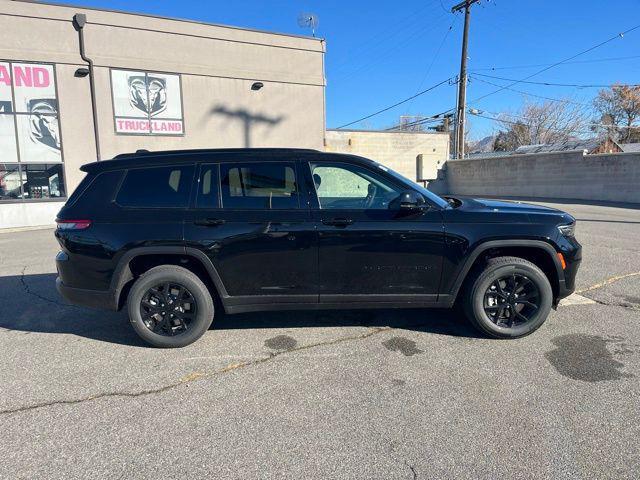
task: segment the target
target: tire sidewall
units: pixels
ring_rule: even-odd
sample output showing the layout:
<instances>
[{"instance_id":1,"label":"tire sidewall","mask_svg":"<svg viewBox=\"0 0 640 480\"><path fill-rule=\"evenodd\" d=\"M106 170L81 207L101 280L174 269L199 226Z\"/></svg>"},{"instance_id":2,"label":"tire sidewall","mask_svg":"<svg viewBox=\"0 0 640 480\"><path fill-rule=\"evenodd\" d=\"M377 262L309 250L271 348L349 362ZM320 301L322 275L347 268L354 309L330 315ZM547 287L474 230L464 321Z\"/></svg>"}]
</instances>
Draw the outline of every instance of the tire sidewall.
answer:
<instances>
[{"instance_id":1,"label":"tire sidewall","mask_svg":"<svg viewBox=\"0 0 640 480\"><path fill-rule=\"evenodd\" d=\"M213 302L207 288L201 280L190 271L178 267L171 269L161 267L149 271L138 279L133 286L128 297L128 310L130 322L138 335L146 342L153 346L163 348L173 348L186 346L194 342L204 335L212 323L214 314ZM157 334L148 329L144 323L140 311L140 303L144 294L153 286L165 282L169 282L182 285L193 295L197 308L197 313L187 332L171 337Z\"/></svg>"},{"instance_id":2,"label":"tire sidewall","mask_svg":"<svg viewBox=\"0 0 640 480\"><path fill-rule=\"evenodd\" d=\"M472 313L480 327L491 335L504 338L513 338L525 336L536 330L546 321L552 306L553 293L549 282L544 273L525 264L507 264L488 269L477 280L472 291ZM540 293L540 306L533 319L523 325L511 328L501 327L492 322L484 309L484 297L485 293L492 283L499 278L514 274L526 275L530 280L534 282Z\"/></svg>"}]
</instances>

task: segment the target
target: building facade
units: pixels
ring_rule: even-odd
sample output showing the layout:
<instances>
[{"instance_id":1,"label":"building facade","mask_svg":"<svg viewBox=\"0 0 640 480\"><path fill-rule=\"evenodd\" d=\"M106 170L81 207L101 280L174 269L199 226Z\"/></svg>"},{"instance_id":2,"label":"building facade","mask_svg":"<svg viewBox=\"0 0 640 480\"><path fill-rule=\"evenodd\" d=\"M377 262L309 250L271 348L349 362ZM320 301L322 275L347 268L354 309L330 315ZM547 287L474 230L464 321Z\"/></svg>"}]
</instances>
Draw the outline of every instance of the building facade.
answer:
<instances>
[{"instance_id":1,"label":"building facade","mask_svg":"<svg viewBox=\"0 0 640 480\"><path fill-rule=\"evenodd\" d=\"M317 39L135 14L19 1L1 1L0 6L0 180L0 228L51 225L60 206L82 179L81 165L139 149L154 150L229 147L280 147L323 148L325 117L324 41Z\"/></svg>"},{"instance_id":2,"label":"building facade","mask_svg":"<svg viewBox=\"0 0 640 480\"><path fill-rule=\"evenodd\" d=\"M423 163L442 164L449 158L449 134L437 132L368 131L363 130L326 130L325 151L359 155L376 161L394 170L413 181L422 181L418 177L418 162L417 157L421 154Z\"/></svg>"}]
</instances>

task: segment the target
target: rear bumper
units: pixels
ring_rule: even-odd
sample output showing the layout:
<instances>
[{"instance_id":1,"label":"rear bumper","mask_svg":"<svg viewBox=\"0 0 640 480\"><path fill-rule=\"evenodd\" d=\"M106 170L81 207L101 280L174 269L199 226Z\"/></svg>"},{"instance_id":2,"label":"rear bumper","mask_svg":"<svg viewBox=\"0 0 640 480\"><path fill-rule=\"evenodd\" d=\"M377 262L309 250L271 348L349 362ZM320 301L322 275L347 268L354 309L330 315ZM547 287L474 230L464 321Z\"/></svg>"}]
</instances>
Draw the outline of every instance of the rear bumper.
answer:
<instances>
[{"instance_id":1,"label":"rear bumper","mask_svg":"<svg viewBox=\"0 0 640 480\"><path fill-rule=\"evenodd\" d=\"M75 288L64 285L60 277L56 277L56 287L60 295L67 301L72 304L91 308L107 310L117 310L117 303L115 299L115 295L110 291L99 291Z\"/></svg>"}]
</instances>

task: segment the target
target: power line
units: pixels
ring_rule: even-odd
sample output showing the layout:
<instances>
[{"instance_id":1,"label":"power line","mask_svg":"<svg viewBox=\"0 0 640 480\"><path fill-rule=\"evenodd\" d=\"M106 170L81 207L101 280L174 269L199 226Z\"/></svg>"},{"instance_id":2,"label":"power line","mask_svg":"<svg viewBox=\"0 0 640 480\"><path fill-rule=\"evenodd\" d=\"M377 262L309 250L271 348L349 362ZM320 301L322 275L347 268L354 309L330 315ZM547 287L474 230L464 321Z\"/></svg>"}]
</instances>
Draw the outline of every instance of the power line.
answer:
<instances>
[{"instance_id":1,"label":"power line","mask_svg":"<svg viewBox=\"0 0 640 480\"><path fill-rule=\"evenodd\" d=\"M426 28L424 25L419 25L411 34L395 44L391 44L377 52L376 57L358 66L353 70L349 71L344 69L336 73L336 77L340 78L344 81L353 77L374 67L380 63L385 61L395 53L399 49L403 47L407 44L415 40L423 37L429 32L433 31L438 21L445 17L441 17L435 20L434 26Z\"/></svg>"},{"instance_id":2,"label":"power line","mask_svg":"<svg viewBox=\"0 0 640 480\"><path fill-rule=\"evenodd\" d=\"M419 91L428 77L435 63L438 58L445 43L448 37L452 30L456 20L454 20L446 31L444 36L436 51L435 55L433 56L432 60L427 69L417 89ZM407 108L411 108L410 104Z\"/></svg>"},{"instance_id":3,"label":"power line","mask_svg":"<svg viewBox=\"0 0 640 480\"><path fill-rule=\"evenodd\" d=\"M520 69L536 68L539 67L545 67L553 64L530 64L528 65L524 65L496 67L482 67L473 69L471 73L482 71L511 70ZM597 59L566 62L564 62L564 65L579 64L600 63L614 61L618 61L635 59L639 59L640 55L632 55L634 56L614 57Z\"/></svg>"},{"instance_id":4,"label":"power line","mask_svg":"<svg viewBox=\"0 0 640 480\"><path fill-rule=\"evenodd\" d=\"M514 125L522 125L522 123L508 120L504 119L500 119L483 115L479 113L472 113L474 116L490 120L501 123L513 124ZM555 129L550 127L546 128L545 126L545 130L549 130L564 133L569 132L573 133L588 134L593 134L593 131L570 130L562 129Z\"/></svg>"},{"instance_id":5,"label":"power line","mask_svg":"<svg viewBox=\"0 0 640 480\"><path fill-rule=\"evenodd\" d=\"M392 109L409 101L417 97L427 93L448 82L453 78L449 78L439 83L428 88L409 97L390 106L384 108L378 111L354 121L351 122L338 127L336 129L341 129L354 124L368 119L378 115Z\"/></svg>"},{"instance_id":6,"label":"power line","mask_svg":"<svg viewBox=\"0 0 640 480\"><path fill-rule=\"evenodd\" d=\"M516 89L510 88L479 78L475 76L477 74L472 74L472 76L475 80L491 85L495 87L503 88L510 91L524 95L542 99L554 102L572 104L591 108L591 105L567 99L559 99L555 98L531 93Z\"/></svg>"},{"instance_id":7,"label":"power line","mask_svg":"<svg viewBox=\"0 0 640 480\"><path fill-rule=\"evenodd\" d=\"M421 125L432 122L437 121L442 117L447 114L451 113L455 111L455 107L447 110L427 117L416 121L405 124L399 124L386 130L394 130L400 128L406 128Z\"/></svg>"},{"instance_id":8,"label":"power line","mask_svg":"<svg viewBox=\"0 0 640 480\"><path fill-rule=\"evenodd\" d=\"M436 0L433 0L431 4L424 5L396 22L391 27L382 30L365 40L363 40L351 50L350 55L358 54L360 57L364 53L378 48L378 46L388 43L389 39L393 38L398 34L409 30L419 23L421 28L423 27L422 22L422 18L418 15L436 4ZM347 59L338 64L334 69L341 70L344 66L353 64L352 59Z\"/></svg>"},{"instance_id":9,"label":"power line","mask_svg":"<svg viewBox=\"0 0 640 480\"><path fill-rule=\"evenodd\" d=\"M640 125L636 126L632 125L630 126L609 124L597 123L586 123L585 126L594 127L610 128L623 129L627 128L630 129L640 129ZM483 110L476 113L472 111L470 113L477 116L481 116L481 113L485 112L491 114L495 116L500 116L500 115L523 120L530 121L530 119L521 115L512 114L504 112L502 113L494 112L486 110ZM504 121L507 123L514 123L496 117L495 121Z\"/></svg>"},{"instance_id":10,"label":"power line","mask_svg":"<svg viewBox=\"0 0 640 480\"><path fill-rule=\"evenodd\" d=\"M486 98L516 85L522 82L530 79L538 75L555 67L573 60L578 57L590 52L619 38L623 38L626 34L630 33L640 28L640 24L635 26L608 39L600 43L567 58L558 62L552 64L526 77L521 80L515 81L509 85L475 99L472 103L480 101Z\"/></svg>"},{"instance_id":11,"label":"power line","mask_svg":"<svg viewBox=\"0 0 640 480\"><path fill-rule=\"evenodd\" d=\"M385 131L403 130L409 127L418 125L422 125L430 123L439 123L440 119L435 116L428 117L424 117L418 120L404 124L399 124L389 128L386 128Z\"/></svg>"},{"instance_id":12,"label":"power line","mask_svg":"<svg viewBox=\"0 0 640 480\"><path fill-rule=\"evenodd\" d=\"M534 85L551 86L565 87L584 88L609 88L617 85L622 86L632 87L636 87L640 86L640 84L570 84L547 82L540 82L524 80L518 80L506 78L502 77L479 73L475 73L474 76L480 76L488 78L510 82L530 84Z\"/></svg>"},{"instance_id":13,"label":"power line","mask_svg":"<svg viewBox=\"0 0 640 480\"><path fill-rule=\"evenodd\" d=\"M633 27L591 47L565 59L548 65L544 68L528 76L521 80L517 80L506 86L501 86L496 90L473 100L469 103L476 103L488 97L505 90L513 90L512 87L537 75L558 66L569 62L580 56L590 52L619 38L623 38L626 34L630 33L640 28L640 24ZM448 114L456 109L453 108L437 114L438 116ZM404 125L407 127L419 125L424 121L419 121ZM517 92L521 93L534 96L525 92ZM558 101L557 99L553 99L554 101Z\"/></svg>"}]
</instances>

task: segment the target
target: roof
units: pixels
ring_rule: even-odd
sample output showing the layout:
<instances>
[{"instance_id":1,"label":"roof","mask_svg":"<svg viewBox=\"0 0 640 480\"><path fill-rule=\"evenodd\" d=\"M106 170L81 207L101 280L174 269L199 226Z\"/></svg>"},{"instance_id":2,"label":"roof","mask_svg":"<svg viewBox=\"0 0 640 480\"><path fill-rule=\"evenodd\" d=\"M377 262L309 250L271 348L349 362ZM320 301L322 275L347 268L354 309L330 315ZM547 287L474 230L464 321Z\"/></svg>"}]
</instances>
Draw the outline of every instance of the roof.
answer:
<instances>
[{"instance_id":1,"label":"roof","mask_svg":"<svg viewBox=\"0 0 640 480\"><path fill-rule=\"evenodd\" d=\"M587 151L591 152L601 145L606 141L606 139L600 138L592 138L590 139L583 139L571 140L563 142L550 144L546 144L526 145L518 147L515 151L516 154L525 154L549 152L574 151ZM608 139L614 143L618 144L610 139Z\"/></svg>"},{"instance_id":2,"label":"roof","mask_svg":"<svg viewBox=\"0 0 640 480\"><path fill-rule=\"evenodd\" d=\"M620 144L621 147L624 153L640 153L640 143L628 143L624 144Z\"/></svg>"},{"instance_id":3,"label":"roof","mask_svg":"<svg viewBox=\"0 0 640 480\"><path fill-rule=\"evenodd\" d=\"M206 161L212 158L202 156L209 155L214 156L222 154L230 155L224 160L235 161L247 161L247 156L255 155L254 160L265 161L281 160L287 157L314 154L321 154L321 156L343 156L359 158L353 155L323 152L311 149L285 148L225 148L221 149L201 149L154 151L141 150L131 153L125 153L118 155L112 159L82 165L81 170L88 173L116 169L123 169L149 165L154 165L190 163Z\"/></svg>"}]
</instances>

